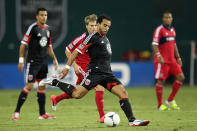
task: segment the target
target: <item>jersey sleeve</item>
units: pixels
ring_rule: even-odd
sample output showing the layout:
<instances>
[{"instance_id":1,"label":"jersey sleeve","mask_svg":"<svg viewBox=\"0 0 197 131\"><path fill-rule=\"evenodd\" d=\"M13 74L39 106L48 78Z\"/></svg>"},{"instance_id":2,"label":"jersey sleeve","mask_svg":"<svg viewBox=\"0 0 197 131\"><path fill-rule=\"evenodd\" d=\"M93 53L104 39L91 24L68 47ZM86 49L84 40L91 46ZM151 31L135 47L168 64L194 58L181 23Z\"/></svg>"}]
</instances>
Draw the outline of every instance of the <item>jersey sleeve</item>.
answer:
<instances>
[{"instance_id":1,"label":"jersey sleeve","mask_svg":"<svg viewBox=\"0 0 197 131\"><path fill-rule=\"evenodd\" d=\"M66 46L66 50L71 53L76 49L85 38L86 37L86 33L83 33L83 34L73 40L70 44Z\"/></svg>"},{"instance_id":2,"label":"jersey sleeve","mask_svg":"<svg viewBox=\"0 0 197 131\"><path fill-rule=\"evenodd\" d=\"M87 36L85 40L79 44L79 45L75 50L82 54L86 53L85 52L88 48L89 46L90 48L90 44L91 45L95 42L96 38L95 40L96 36L96 33L98 32L93 32L93 33L88 36Z\"/></svg>"},{"instance_id":3,"label":"jersey sleeve","mask_svg":"<svg viewBox=\"0 0 197 131\"><path fill-rule=\"evenodd\" d=\"M152 45L159 45L159 42L162 35L162 26L159 26L159 28L158 26L154 32L153 38Z\"/></svg>"},{"instance_id":4,"label":"jersey sleeve","mask_svg":"<svg viewBox=\"0 0 197 131\"><path fill-rule=\"evenodd\" d=\"M24 36L21 42L23 44L28 45L31 39L33 31L33 27L37 24L33 23L35 24L30 25L27 31L24 35Z\"/></svg>"}]
</instances>

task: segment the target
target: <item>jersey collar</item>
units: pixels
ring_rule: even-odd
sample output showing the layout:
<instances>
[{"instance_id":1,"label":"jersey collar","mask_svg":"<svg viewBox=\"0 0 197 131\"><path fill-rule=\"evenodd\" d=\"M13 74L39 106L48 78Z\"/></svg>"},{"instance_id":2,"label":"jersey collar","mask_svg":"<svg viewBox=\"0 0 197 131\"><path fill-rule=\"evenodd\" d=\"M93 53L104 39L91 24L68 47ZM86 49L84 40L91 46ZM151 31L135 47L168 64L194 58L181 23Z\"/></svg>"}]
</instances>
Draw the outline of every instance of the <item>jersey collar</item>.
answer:
<instances>
[{"instance_id":1,"label":"jersey collar","mask_svg":"<svg viewBox=\"0 0 197 131\"><path fill-rule=\"evenodd\" d=\"M99 34L99 36L104 37L103 33L102 35L99 31L97 31Z\"/></svg>"},{"instance_id":2,"label":"jersey collar","mask_svg":"<svg viewBox=\"0 0 197 131\"><path fill-rule=\"evenodd\" d=\"M46 28L45 24L44 26L40 25L37 21L37 25L42 29L46 29Z\"/></svg>"},{"instance_id":3,"label":"jersey collar","mask_svg":"<svg viewBox=\"0 0 197 131\"><path fill-rule=\"evenodd\" d=\"M170 27L172 28L170 28L164 24L162 24L164 28L166 28L168 30L172 30L173 28L173 26Z\"/></svg>"}]
</instances>

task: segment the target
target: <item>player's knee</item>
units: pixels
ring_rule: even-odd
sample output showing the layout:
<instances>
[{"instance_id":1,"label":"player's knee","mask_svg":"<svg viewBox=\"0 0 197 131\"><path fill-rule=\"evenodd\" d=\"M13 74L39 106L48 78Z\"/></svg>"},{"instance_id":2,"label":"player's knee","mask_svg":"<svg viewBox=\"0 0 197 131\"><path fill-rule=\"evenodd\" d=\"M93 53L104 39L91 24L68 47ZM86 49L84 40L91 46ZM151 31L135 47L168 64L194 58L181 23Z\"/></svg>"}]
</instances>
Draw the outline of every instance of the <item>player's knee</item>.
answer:
<instances>
[{"instance_id":1,"label":"player's knee","mask_svg":"<svg viewBox=\"0 0 197 131\"><path fill-rule=\"evenodd\" d=\"M95 90L98 91L104 91L104 88L103 87L98 85L98 86L95 87Z\"/></svg>"},{"instance_id":2,"label":"player's knee","mask_svg":"<svg viewBox=\"0 0 197 131\"><path fill-rule=\"evenodd\" d=\"M124 87L123 86L121 93L120 94L120 98L127 98L128 97L128 93Z\"/></svg>"},{"instance_id":3,"label":"player's knee","mask_svg":"<svg viewBox=\"0 0 197 131\"><path fill-rule=\"evenodd\" d=\"M166 80L157 80L157 83L161 85L164 85L165 81Z\"/></svg>"},{"instance_id":4,"label":"player's knee","mask_svg":"<svg viewBox=\"0 0 197 131\"><path fill-rule=\"evenodd\" d=\"M185 78L183 74L182 74L178 76L177 75L177 80L183 82Z\"/></svg>"},{"instance_id":5,"label":"player's knee","mask_svg":"<svg viewBox=\"0 0 197 131\"><path fill-rule=\"evenodd\" d=\"M29 91L31 91L34 85L34 83L27 83L24 88L28 90Z\"/></svg>"}]
</instances>

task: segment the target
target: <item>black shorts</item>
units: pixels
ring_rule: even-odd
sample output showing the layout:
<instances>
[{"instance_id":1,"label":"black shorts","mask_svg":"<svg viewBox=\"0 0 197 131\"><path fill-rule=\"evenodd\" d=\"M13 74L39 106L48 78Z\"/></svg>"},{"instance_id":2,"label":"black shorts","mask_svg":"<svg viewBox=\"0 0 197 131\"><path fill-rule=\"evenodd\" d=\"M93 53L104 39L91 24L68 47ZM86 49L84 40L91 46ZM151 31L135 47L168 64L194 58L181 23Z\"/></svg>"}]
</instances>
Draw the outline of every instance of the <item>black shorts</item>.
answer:
<instances>
[{"instance_id":1,"label":"black shorts","mask_svg":"<svg viewBox=\"0 0 197 131\"><path fill-rule=\"evenodd\" d=\"M43 79L47 77L48 69L48 64L46 63L35 63L35 62L33 63L29 62L28 64L27 62L26 69L26 73L25 77L26 79L26 83L29 82L35 82L37 80Z\"/></svg>"},{"instance_id":2,"label":"black shorts","mask_svg":"<svg viewBox=\"0 0 197 131\"><path fill-rule=\"evenodd\" d=\"M98 85L100 85L107 89L107 90L111 91L112 87L116 85L122 84L112 73L108 73L100 72L94 69L92 70L93 69L89 69L88 71L87 69L86 76L85 74L84 78L80 84L81 85L87 89L88 90L90 90Z\"/></svg>"}]
</instances>

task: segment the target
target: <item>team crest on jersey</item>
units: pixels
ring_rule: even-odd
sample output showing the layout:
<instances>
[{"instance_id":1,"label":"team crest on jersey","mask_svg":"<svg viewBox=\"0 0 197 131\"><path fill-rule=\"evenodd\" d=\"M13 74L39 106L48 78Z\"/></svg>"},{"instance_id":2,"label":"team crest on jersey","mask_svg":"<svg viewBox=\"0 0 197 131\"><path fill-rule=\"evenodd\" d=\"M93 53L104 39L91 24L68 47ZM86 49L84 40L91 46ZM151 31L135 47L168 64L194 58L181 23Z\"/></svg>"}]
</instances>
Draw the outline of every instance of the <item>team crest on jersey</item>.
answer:
<instances>
[{"instance_id":1,"label":"team crest on jersey","mask_svg":"<svg viewBox=\"0 0 197 131\"><path fill-rule=\"evenodd\" d=\"M33 75L28 75L28 79L29 81L33 80Z\"/></svg>"},{"instance_id":2,"label":"team crest on jersey","mask_svg":"<svg viewBox=\"0 0 197 131\"><path fill-rule=\"evenodd\" d=\"M91 82L88 78L87 80L86 78L85 85L90 85L90 81Z\"/></svg>"},{"instance_id":3,"label":"team crest on jersey","mask_svg":"<svg viewBox=\"0 0 197 131\"><path fill-rule=\"evenodd\" d=\"M48 42L46 37L42 37L40 40L40 43L41 47L45 47L47 45L47 41Z\"/></svg>"}]
</instances>

